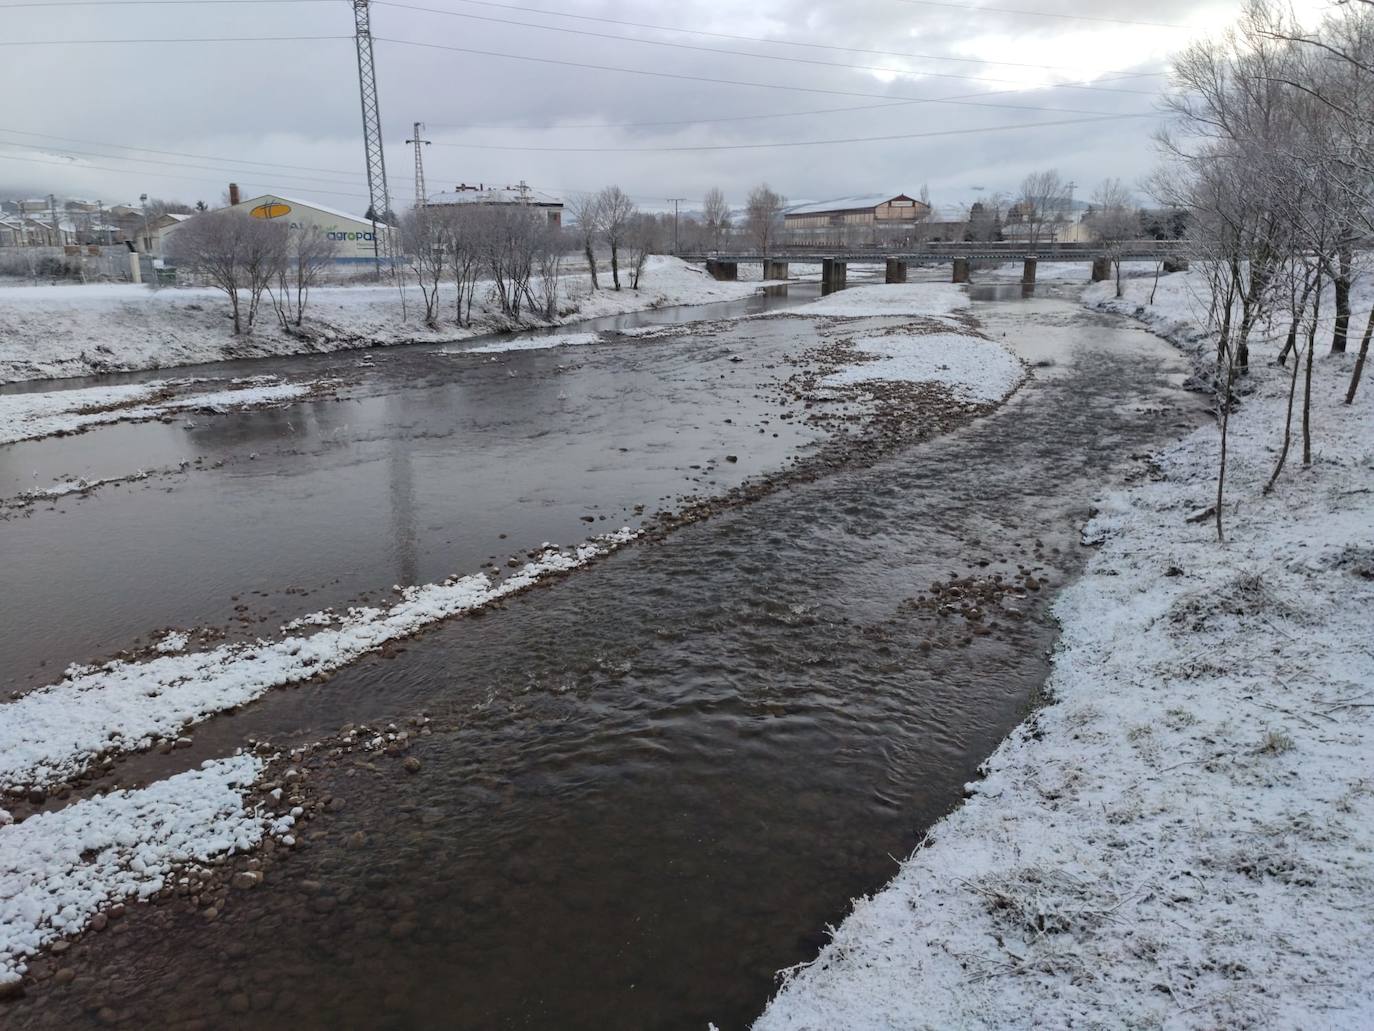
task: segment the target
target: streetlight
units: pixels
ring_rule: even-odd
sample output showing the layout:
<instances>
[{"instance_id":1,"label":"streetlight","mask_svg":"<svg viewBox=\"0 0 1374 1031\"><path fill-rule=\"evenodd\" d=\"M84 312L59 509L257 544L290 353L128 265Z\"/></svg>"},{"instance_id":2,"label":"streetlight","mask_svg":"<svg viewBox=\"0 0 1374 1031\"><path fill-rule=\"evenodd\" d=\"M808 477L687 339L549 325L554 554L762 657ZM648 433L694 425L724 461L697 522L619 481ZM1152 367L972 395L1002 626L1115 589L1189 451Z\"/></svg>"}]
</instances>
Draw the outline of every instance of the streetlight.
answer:
<instances>
[{"instance_id":1,"label":"streetlight","mask_svg":"<svg viewBox=\"0 0 1374 1031\"><path fill-rule=\"evenodd\" d=\"M143 245L145 253L149 253L151 249L148 234L148 194L142 193L139 198L141 203L143 214Z\"/></svg>"}]
</instances>

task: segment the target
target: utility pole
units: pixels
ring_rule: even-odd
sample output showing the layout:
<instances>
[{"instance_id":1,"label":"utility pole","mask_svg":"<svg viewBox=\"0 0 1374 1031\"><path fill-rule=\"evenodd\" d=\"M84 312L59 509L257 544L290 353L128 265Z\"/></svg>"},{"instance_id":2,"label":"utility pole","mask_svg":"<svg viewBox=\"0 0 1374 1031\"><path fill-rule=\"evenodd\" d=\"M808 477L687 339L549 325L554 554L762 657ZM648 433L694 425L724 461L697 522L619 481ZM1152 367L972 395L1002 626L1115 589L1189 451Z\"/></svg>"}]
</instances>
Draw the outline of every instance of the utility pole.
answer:
<instances>
[{"instance_id":1,"label":"utility pole","mask_svg":"<svg viewBox=\"0 0 1374 1031\"><path fill-rule=\"evenodd\" d=\"M405 142L414 146L415 182L415 206L417 211L425 208L427 204L427 194L424 177L422 153L422 146L430 144L430 141L422 139L423 123L415 122L413 126L413 137Z\"/></svg>"},{"instance_id":2,"label":"utility pole","mask_svg":"<svg viewBox=\"0 0 1374 1031\"><path fill-rule=\"evenodd\" d=\"M372 224L374 251L378 276L382 275L382 254L377 229L378 220L388 218L390 213L390 200L385 168L384 151L370 23L370 11L369 0L353 0L355 20L355 33L365 154L370 203L369 218ZM387 237L387 257L392 253L390 226Z\"/></svg>"},{"instance_id":3,"label":"utility pole","mask_svg":"<svg viewBox=\"0 0 1374 1031\"><path fill-rule=\"evenodd\" d=\"M687 198L666 198L674 204L674 221L673 252L675 256L679 253L679 203Z\"/></svg>"},{"instance_id":4,"label":"utility pole","mask_svg":"<svg viewBox=\"0 0 1374 1031\"><path fill-rule=\"evenodd\" d=\"M145 253L151 252L150 243L148 237L148 208L147 201L149 196L145 193L141 193L140 199L143 215L143 229L142 248Z\"/></svg>"},{"instance_id":5,"label":"utility pole","mask_svg":"<svg viewBox=\"0 0 1374 1031\"><path fill-rule=\"evenodd\" d=\"M58 246L62 246L61 229L56 204L55 195L50 193L49 198L49 203L52 221L52 225L54 234L54 243Z\"/></svg>"},{"instance_id":6,"label":"utility pole","mask_svg":"<svg viewBox=\"0 0 1374 1031\"><path fill-rule=\"evenodd\" d=\"M1070 226L1074 224L1073 194L1077 184L1072 180L1067 183L1068 199L1068 215Z\"/></svg>"}]
</instances>

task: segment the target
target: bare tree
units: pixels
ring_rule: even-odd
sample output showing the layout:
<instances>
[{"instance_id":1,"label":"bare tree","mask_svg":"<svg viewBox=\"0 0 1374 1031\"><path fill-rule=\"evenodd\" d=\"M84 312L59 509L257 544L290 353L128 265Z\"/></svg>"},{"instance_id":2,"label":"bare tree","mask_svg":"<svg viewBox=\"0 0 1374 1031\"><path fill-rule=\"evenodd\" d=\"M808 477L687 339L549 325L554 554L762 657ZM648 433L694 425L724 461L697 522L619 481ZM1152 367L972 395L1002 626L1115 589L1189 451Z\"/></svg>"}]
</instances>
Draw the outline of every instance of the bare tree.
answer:
<instances>
[{"instance_id":1,"label":"bare tree","mask_svg":"<svg viewBox=\"0 0 1374 1031\"><path fill-rule=\"evenodd\" d=\"M781 227L782 215L785 199L770 188L766 182L751 190L746 203L746 215L745 224L748 235L763 256L768 255L771 247Z\"/></svg>"},{"instance_id":2,"label":"bare tree","mask_svg":"<svg viewBox=\"0 0 1374 1031\"><path fill-rule=\"evenodd\" d=\"M601 219L601 230L610 250L612 273L614 288L618 292L621 288L619 272L619 251L625 240L636 213L636 204L617 186L612 185L603 189L598 196Z\"/></svg>"},{"instance_id":3,"label":"bare tree","mask_svg":"<svg viewBox=\"0 0 1374 1031\"><path fill-rule=\"evenodd\" d=\"M333 264L338 251L337 242L330 237L327 231L316 225L301 225L288 230L285 257L278 270L276 290L272 292L272 301L283 329L290 333L298 332L302 324L310 290Z\"/></svg>"},{"instance_id":4,"label":"bare tree","mask_svg":"<svg viewBox=\"0 0 1374 1031\"><path fill-rule=\"evenodd\" d=\"M569 250L567 237L557 225L546 223L537 234L535 250L535 272L539 286L537 301L543 317L548 321L554 321L559 315L559 287L564 256Z\"/></svg>"},{"instance_id":5,"label":"bare tree","mask_svg":"<svg viewBox=\"0 0 1374 1031\"><path fill-rule=\"evenodd\" d=\"M626 238L626 246L631 288L638 291L641 278L649 257L661 245L661 226L658 220L651 216L640 215L632 224Z\"/></svg>"},{"instance_id":6,"label":"bare tree","mask_svg":"<svg viewBox=\"0 0 1374 1031\"><path fill-rule=\"evenodd\" d=\"M177 262L205 276L212 285L224 292L229 300L234 332L238 336L252 331L263 291L277 279L286 260L288 228L284 223L256 219L239 210L224 209L198 214L181 224L169 239L169 254Z\"/></svg>"},{"instance_id":7,"label":"bare tree","mask_svg":"<svg viewBox=\"0 0 1374 1031\"><path fill-rule=\"evenodd\" d=\"M719 250L722 237L730 230L732 218L730 208L723 192L719 188L713 187L707 191L703 200L703 220L709 236L710 248L714 251Z\"/></svg>"},{"instance_id":8,"label":"bare tree","mask_svg":"<svg viewBox=\"0 0 1374 1031\"><path fill-rule=\"evenodd\" d=\"M1121 257L1123 243L1135 236L1138 229L1138 217L1133 207L1131 194L1118 179L1110 178L1103 181L1094 192L1092 199L1092 213L1089 219L1089 227L1098 241L1102 244L1115 269L1115 296L1119 298L1123 295L1122 284Z\"/></svg>"},{"instance_id":9,"label":"bare tree","mask_svg":"<svg viewBox=\"0 0 1374 1031\"><path fill-rule=\"evenodd\" d=\"M443 218L435 214L429 206L411 208L401 220L400 231L402 248L417 279L425 305L424 322L431 328L437 328L439 323L439 293L445 274L450 253L448 236Z\"/></svg>"},{"instance_id":10,"label":"bare tree","mask_svg":"<svg viewBox=\"0 0 1374 1031\"><path fill-rule=\"evenodd\" d=\"M1043 236L1062 220L1069 201L1068 188L1057 169L1049 169L1029 174L1023 179L1017 204L1020 219L1026 227L1028 245L1033 248L1041 242Z\"/></svg>"},{"instance_id":11,"label":"bare tree","mask_svg":"<svg viewBox=\"0 0 1374 1031\"><path fill-rule=\"evenodd\" d=\"M595 254L595 247L602 230L602 212L599 194L589 194L574 195L568 205L589 268L592 290L599 289L598 272Z\"/></svg>"}]
</instances>

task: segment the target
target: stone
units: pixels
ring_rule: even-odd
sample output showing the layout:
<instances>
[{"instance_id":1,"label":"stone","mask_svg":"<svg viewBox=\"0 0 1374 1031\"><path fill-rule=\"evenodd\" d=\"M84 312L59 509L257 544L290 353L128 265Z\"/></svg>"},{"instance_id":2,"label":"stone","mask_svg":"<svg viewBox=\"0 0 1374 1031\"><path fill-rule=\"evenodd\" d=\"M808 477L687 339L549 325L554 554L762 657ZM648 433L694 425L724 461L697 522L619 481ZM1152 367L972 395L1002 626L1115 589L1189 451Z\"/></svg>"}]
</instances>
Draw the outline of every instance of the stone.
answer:
<instances>
[{"instance_id":1,"label":"stone","mask_svg":"<svg viewBox=\"0 0 1374 1031\"><path fill-rule=\"evenodd\" d=\"M407 756L403 762L403 768L409 773L416 773L420 771L422 765L420 760L413 756Z\"/></svg>"},{"instance_id":2,"label":"stone","mask_svg":"<svg viewBox=\"0 0 1374 1031\"><path fill-rule=\"evenodd\" d=\"M74 969L69 967L64 967L55 972L53 982L60 985L69 983L74 980L76 975Z\"/></svg>"},{"instance_id":3,"label":"stone","mask_svg":"<svg viewBox=\"0 0 1374 1031\"><path fill-rule=\"evenodd\" d=\"M25 993L24 985L22 981L17 979L11 980L0 980L0 1001L16 999L22 997Z\"/></svg>"},{"instance_id":4,"label":"stone","mask_svg":"<svg viewBox=\"0 0 1374 1031\"><path fill-rule=\"evenodd\" d=\"M91 929L98 932L105 930L108 925L109 919L105 913L101 912L95 915L91 920L90 925Z\"/></svg>"},{"instance_id":5,"label":"stone","mask_svg":"<svg viewBox=\"0 0 1374 1031\"><path fill-rule=\"evenodd\" d=\"M263 875L260 871L252 870L245 870L235 874L231 881L233 888L241 890L248 890L257 887L262 881Z\"/></svg>"}]
</instances>

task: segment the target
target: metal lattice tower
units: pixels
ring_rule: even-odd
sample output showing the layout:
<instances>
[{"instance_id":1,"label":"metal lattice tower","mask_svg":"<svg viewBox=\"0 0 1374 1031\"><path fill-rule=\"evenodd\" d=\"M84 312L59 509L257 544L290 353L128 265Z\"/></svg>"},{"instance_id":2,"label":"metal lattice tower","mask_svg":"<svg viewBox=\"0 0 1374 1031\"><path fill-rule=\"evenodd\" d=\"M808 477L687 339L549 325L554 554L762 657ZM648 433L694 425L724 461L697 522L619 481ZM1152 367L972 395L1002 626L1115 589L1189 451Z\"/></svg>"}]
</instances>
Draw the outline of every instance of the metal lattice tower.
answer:
<instances>
[{"instance_id":1,"label":"metal lattice tower","mask_svg":"<svg viewBox=\"0 0 1374 1031\"><path fill-rule=\"evenodd\" d=\"M430 141L422 139L423 123L415 122L413 130L413 139L408 139L405 143L414 145L415 187L415 207L417 211L426 207L427 201L427 194L424 177L422 151L423 145L429 145Z\"/></svg>"},{"instance_id":2,"label":"metal lattice tower","mask_svg":"<svg viewBox=\"0 0 1374 1031\"><path fill-rule=\"evenodd\" d=\"M377 221L388 219L391 208L385 168L384 152L370 22L369 0L353 0L355 31L365 152L370 202L370 218L373 226L374 254L380 271L382 253L377 231ZM387 232L387 256L390 257L390 242L392 234Z\"/></svg>"}]
</instances>

